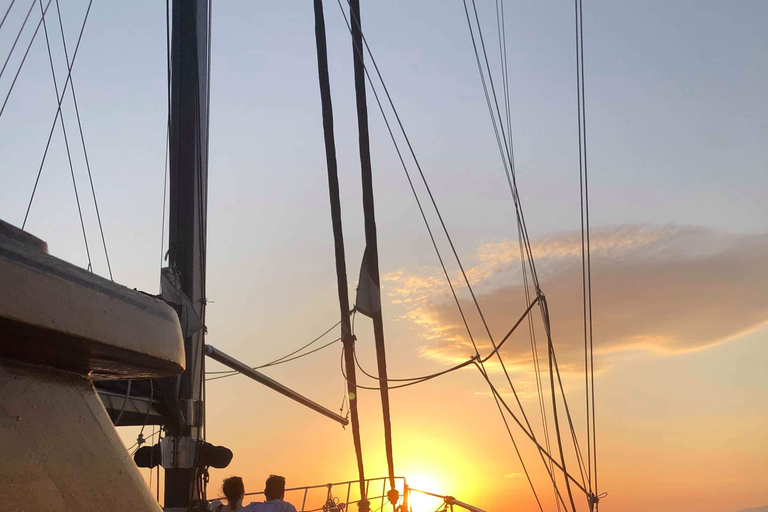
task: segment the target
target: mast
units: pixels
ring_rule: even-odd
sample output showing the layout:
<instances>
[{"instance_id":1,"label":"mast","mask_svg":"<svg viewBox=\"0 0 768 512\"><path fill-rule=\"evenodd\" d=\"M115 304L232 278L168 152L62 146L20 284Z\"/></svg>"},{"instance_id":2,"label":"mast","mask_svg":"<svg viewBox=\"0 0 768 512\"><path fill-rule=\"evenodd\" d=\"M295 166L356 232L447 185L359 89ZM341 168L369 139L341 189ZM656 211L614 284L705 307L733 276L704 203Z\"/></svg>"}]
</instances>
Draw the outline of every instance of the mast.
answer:
<instances>
[{"instance_id":1,"label":"mast","mask_svg":"<svg viewBox=\"0 0 768 512\"><path fill-rule=\"evenodd\" d=\"M169 129L170 179L169 206L169 266L178 278L182 292L189 300L202 325L205 326L206 230L207 203L209 70L209 0L173 0L172 7L170 109ZM165 478L165 510L188 510L200 490L196 488L195 455L197 441L204 436L204 410L203 406L204 364L203 352L205 327L198 331L185 334L186 370L177 378L178 424L169 427L165 448L175 455L168 460L164 456Z\"/></svg>"}]
</instances>

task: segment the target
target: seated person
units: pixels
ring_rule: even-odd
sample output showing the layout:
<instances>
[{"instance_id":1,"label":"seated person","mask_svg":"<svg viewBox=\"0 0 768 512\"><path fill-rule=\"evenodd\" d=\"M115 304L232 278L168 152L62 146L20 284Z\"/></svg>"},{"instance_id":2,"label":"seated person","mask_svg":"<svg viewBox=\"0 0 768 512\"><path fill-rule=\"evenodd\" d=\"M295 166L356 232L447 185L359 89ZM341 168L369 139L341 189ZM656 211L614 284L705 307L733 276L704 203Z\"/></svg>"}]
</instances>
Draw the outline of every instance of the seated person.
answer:
<instances>
[{"instance_id":1,"label":"seated person","mask_svg":"<svg viewBox=\"0 0 768 512\"><path fill-rule=\"evenodd\" d=\"M283 500L285 492L285 478L277 475L270 475L266 482L264 493L266 502L252 503L243 509L243 512L297 512L293 505Z\"/></svg>"},{"instance_id":2,"label":"seated person","mask_svg":"<svg viewBox=\"0 0 768 512\"><path fill-rule=\"evenodd\" d=\"M241 477L233 476L224 480L222 487L222 491L227 499L227 503L226 507L220 500L214 500L211 504L211 508L212 512L218 512L239 511L243 509L244 485Z\"/></svg>"}]
</instances>

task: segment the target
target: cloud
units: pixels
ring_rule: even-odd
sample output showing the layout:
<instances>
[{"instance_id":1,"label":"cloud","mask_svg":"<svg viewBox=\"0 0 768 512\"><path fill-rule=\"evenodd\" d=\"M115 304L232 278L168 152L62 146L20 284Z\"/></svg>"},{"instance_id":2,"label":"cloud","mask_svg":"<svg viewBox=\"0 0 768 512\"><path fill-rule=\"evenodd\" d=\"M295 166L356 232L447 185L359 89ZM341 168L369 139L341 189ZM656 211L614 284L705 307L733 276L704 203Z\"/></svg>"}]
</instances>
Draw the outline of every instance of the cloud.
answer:
<instances>
[{"instance_id":1,"label":"cloud","mask_svg":"<svg viewBox=\"0 0 768 512\"><path fill-rule=\"evenodd\" d=\"M521 473L509 473L504 475L505 478L516 479L516 478L520 478L524 475Z\"/></svg>"},{"instance_id":2,"label":"cloud","mask_svg":"<svg viewBox=\"0 0 768 512\"><path fill-rule=\"evenodd\" d=\"M594 230L591 237L594 337L595 355L605 357L628 351L647 351L663 354L674 354L700 350L729 341L768 323L768 235L725 234L706 229L676 226L642 226L630 225ZM583 354L581 255L581 233L564 233L532 241L532 248L542 289L548 300L553 336L561 368L578 370ZM420 327L426 344L420 349L423 356L448 362L463 360L475 352L440 269L432 269L421 276L400 271L383 277L392 300L406 309L404 317ZM491 333L498 342L526 308L517 241L483 242L464 264ZM527 326L524 322L506 344L502 352L514 371L529 371L532 358ZM460 275L452 276L471 329L482 352L492 347ZM539 313L535 327L540 340L545 339Z\"/></svg>"}]
</instances>

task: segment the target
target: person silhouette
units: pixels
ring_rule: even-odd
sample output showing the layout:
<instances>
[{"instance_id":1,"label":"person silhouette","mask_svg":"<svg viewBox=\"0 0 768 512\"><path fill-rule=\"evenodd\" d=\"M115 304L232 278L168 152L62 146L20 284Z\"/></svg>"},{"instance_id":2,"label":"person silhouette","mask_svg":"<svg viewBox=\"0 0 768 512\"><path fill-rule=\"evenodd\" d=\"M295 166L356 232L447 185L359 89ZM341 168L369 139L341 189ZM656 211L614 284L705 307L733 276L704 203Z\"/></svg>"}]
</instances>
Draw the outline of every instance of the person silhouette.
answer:
<instances>
[{"instance_id":1,"label":"person silhouette","mask_svg":"<svg viewBox=\"0 0 768 512\"><path fill-rule=\"evenodd\" d=\"M295 507L290 503L283 500L285 493L285 478L278 475L270 475L266 482L264 492L266 500L265 502L252 503L245 508L243 512L297 512Z\"/></svg>"},{"instance_id":2,"label":"person silhouette","mask_svg":"<svg viewBox=\"0 0 768 512\"><path fill-rule=\"evenodd\" d=\"M242 501L243 501L245 491L243 482L241 477L233 476L224 480L222 487L222 491L227 499L227 505L225 506L219 499L211 503L211 508L212 512L219 512L238 511L243 509Z\"/></svg>"}]
</instances>

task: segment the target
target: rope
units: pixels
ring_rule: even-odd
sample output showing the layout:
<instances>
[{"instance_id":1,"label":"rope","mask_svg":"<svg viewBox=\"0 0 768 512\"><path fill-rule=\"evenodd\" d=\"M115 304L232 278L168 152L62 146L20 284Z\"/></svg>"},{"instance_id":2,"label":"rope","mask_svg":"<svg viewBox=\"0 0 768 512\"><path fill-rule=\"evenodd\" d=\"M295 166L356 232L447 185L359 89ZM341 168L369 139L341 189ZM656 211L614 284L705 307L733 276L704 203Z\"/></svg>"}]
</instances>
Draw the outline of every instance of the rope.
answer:
<instances>
[{"instance_id":1,"label":"rope","mask_svg":"<svg viewBox=\"0 0 768 512\"><path fill-rule=\"evenodd\" d=\"M457 365L442 371L412 380L403 384L393 386L386 388L392 390L407 387L421 383L443 375L465 367L477 361L474 357ZM381 387L364 386L359 384L356 386L360 389L375 391L380 391ZM344 355L342 352L342 374L344 378L348 380L345 372L344 371ZM396 379L401 381L406 379ZM371 376L373 378L379 378Z\"/></svg>"},{"instance_id":2,"label":"rope","mask_svg":"<svg viewBox=\"0 0 768 512\"><path fill-rule=\"evenodd\" d=\"M365 236L366 243L365 254L367 261L367 270L376 289L380 290L377 236L375 217L371 158L370 151L363 48L359 0L351 0L349 4L350 8L350 17L356 21L352 27L353 57L358 127L360 161L361 167ZM382 313L381 307L371 313L374 329L374 338L376 350L383 418L386 457L391 490L395 490L395 485L390 408L387 379L387 370Z\"/></svg>"},{"instance_id":3,"label":"rope","mask_svg":"<svg viewBox=\"0 0 768 512\"><path fill-rule=\"evenodd\" d=\"M523 320L527 318L529 313L536 304L542 299L543 295L539 295L532 301L528 307L517 321L500 342L499 344L494 347L493 351L480 361L484 363L494 355L498 354L500 349L517 328L521 324Z\"/></svg>"},{"instance_id":4,"label":"rope","mask_svg":"<svg viewBox=\"0 0 768 512\"><path fill-rule=\"evenodd\" d=\"M333 328L341 324L341 339L344 346L342 354L354 355L355 348L350 321L347 275L345 257L335 142L333 127L333 112L328 65L325 25L322 0L314 0L315 35L319 85L321 96L321 104L330 205L333 231L337 280L337 288L340 312L340 320ZM359 505L360 511L365 512L369 509L369 503L366 497L366 489L357 399L357 389L354 365L349 360L347 371L351 378L346 379L348 404L352 424L353 442L355 450L361 499Z\"/></svg>"},{"instance_id":5,"label":"rope","mask_svg":"<svg viewBox=\"0 0 768 512\"><path fill-rule=\"evenodd\" d=\"M388 378L387 382L407 382L407 384L399 385L390 387L389 389L396 389L424 382L465 367L473 363L477 360L477 357L473 357L465 361L447 369L431 374L423 376L410 378ZM378 376L373 375L364 370L357 359L355 354L355 362L358 368L367 376L376 380L381 380ZM379 387L370 387L358 386L363 389L374 390L379 390Z\"/></svg>"},{"instance_id":6,"label":"rope","mask_svg":"<svg viewBox=\"0 0 768 512\"><path fill-rule=\"evenodd\" d=\"M315 338L306 344L290 353L280 357L268 363L258 366L251 367L256 370L270 366L274 366L283 362L288 362L287 359L317 342L329 333L336 327L342 323L339 321ZM215 374L223 374L238 373L237 371L228 370L224 371L211 371L205 373L210 375ZM335 342L340 340L340 338L333 341ZM295 360L296 358L290 359Z\"/></svg>"},{"instance_id":7,"label":"rope","mask_svg":"<svg viewBox=\"0 0 768 512\"><path fill-rule=\"evenodd\" d=\"M261 366L251 367L255 370L261 369L267 367L275 366L293 361L312 354L330 346L340 341L342 341L340 337L311 351L301 355L291 358L276 362L270 363ZM208 381L212 381L237 375L241 372L235 371L230 372L205 372L209 374L225 373L222 375L205 379Z\"/></svg>"}]
</instances>

